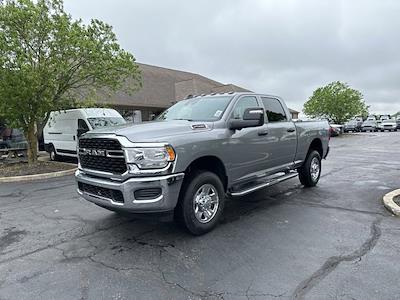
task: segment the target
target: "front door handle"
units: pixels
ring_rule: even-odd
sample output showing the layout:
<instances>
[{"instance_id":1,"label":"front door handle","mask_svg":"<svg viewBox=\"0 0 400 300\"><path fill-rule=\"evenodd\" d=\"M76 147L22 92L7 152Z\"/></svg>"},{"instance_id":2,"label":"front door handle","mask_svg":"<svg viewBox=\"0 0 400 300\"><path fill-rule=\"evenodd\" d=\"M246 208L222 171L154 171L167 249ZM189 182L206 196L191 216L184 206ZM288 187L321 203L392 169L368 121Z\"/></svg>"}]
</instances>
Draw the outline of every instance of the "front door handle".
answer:
<instances>
[{"instance_id":1,"label":"front door handle","mask_svg":"<svg viewBox=\"0 0 400 300\"><path fill-rule=\"evenodd\" d=\"M259 136L263 136L268 134L268 130L266 129L261 129L263 130L259 130L258 133Z\"/></svg>"},{"instance_id":2,"label":"front door handle","mask_svg":"<svg viewBox=\"0 0 400 300\"><path fill-rule=\"evenodd\" d=\"M295 129L294 128L291 128L287 129L287 132L295 132Z\"/></svg>"},{"instance_id":3,"label":"front door handle","mask_svg":"<svg viewBox=\"0 0 400 300\"><path fill-rule=\"evenodd\" d=\"M73 139L75 142L76 139L75 135L73 135Z\"/></svg>"}]
</instances>

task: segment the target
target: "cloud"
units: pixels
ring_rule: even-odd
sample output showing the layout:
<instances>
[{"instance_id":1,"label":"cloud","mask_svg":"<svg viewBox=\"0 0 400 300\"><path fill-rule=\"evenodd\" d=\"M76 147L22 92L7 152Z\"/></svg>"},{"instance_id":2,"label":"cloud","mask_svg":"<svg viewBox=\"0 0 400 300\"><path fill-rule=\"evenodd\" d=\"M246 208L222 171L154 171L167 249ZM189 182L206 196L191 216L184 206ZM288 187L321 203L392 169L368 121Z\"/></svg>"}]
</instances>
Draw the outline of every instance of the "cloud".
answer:
<instances>
[{"instance_id":1,"label":"cloud","mask_svg":"<svg viewBox=\"0 0 400 300\"><path fill-rule=\"evenodd\" d=\"M176 0L142 1L116 0L112 1L79 0L65 0L65 8L76 18L81 18L86 21L92 18L98 18L112 25L123 47L133 53L140 62L195 72L225 83L233 83L258 92L276 94L285 98L291 107L301 110L304 103L315 88L337 80L345 81L362 92L372 111L378 113L393 113L400 110L400 57L398 33L400 26L400 2L388 0L323 1L315 0L280 0L260 1L244 0L230 1L224 0L180 1Z\"/></svg>"}]
</instances>

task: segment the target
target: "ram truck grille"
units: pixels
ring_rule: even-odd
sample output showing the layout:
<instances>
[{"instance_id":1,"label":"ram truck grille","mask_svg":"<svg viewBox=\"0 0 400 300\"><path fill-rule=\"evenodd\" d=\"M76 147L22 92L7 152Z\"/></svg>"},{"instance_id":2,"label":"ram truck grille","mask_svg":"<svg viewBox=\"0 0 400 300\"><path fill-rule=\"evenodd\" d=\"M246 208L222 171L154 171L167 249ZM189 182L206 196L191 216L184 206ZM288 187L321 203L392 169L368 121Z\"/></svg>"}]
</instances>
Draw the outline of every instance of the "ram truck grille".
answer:
<instances>
[{"instance_id":1,"label":"ram truck grille","mask_svg":"<svg viewBox=\"0 0 400 300\"><path fill-rule=\"evenodd\" d=\"M110 173L117 174L122 174L127 171L127 167L124 155L120 144L117 140L102 138L80 138L79 141L79 147L78 151L81 168L86 169Z\"/></svg>"}]
</instances>

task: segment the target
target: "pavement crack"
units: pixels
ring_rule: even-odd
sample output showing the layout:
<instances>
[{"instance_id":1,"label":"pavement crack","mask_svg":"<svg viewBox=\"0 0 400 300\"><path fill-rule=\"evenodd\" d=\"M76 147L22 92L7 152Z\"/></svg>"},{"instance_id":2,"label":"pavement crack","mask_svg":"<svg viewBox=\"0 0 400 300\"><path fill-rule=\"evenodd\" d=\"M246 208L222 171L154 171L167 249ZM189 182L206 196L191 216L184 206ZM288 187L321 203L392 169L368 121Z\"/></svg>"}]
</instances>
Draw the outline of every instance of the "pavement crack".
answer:
<instances>
[{"instance_id":1,"label":"pavement crack","mask_svg":"<svg viewBox=\"0 0 400 300\"><path fill-rule=\"evenodd\" d=\"M375 247L381 235L380 223L383 219L379 217L371 224L370 231L370 235L366 241L357 249L347 255L333 256L327 259L323 265L315 272L311 276L300 283L297 287L292 295L292 299L304 299L307 293L328 275L337 268L340 263L345 261L348 262L359 260L369 252Z\"/></svg>"},{"instance_id":2,"label":"pavement crack","mask_svg":"<svg viewBox=\"0 0 400 300\"><path fill-rule=\"evenodd\" d=\"M105 263L105 262L100 260L96 260L94 257L96 254L92 255L90 255L86 257L86 258L92 262L101 266L105 268L113 270L117 272L125 271L129 271L136 270L147 272L153 272L153 270L145 268L135 267L119 267L109 264Z\"/></svg>"},{"instance_id":3,"label":"pavement crack","mask_svg":"<svg viewBox=\"0 0 400 300\"><path fill-rule=\"evenodd\" d=\"M5 263L19 259L24 258L33 254L49 249L55 248L58 246L70 241L70 238L63 238L54 243L49 244L31 251L28 251L22 254L12 257L7 258L2 260L0 260L0 265L4 263ZM128 221L115 224L107 227L101 228L95 228L95 230L78 235L73 238L77 239L91 236L98 233L107 231L111 229L116 228L123 225L131 223L136 221L136 219L129 219Z\"/></svg>"},{"instance_id":4,"label":"pavement crack","mask_svg":"<svg viewBox=\"0 0 400 300\"><path fill-rule=\"evenodd\" d=\"M286 204L301 205L305 205L311 207L318 207L322 208L339 210L365 214L372 215L376 215L384 217L388 217L389 215L385 213L377 212L373 211L356 209L331 205L325 204L323 203L313 202L301 200L292 201L284 200L285 205Z\"/></svg>"},{"instance_id":5,"label":"pavement crack","mask_svg":"<svg viewBox=\"0 0 400 300\"><path fill-rule=\"evenodd\" d=\"M200 298L204 298L205 297L204 293L200 293L195 291L193 291L185 287L179 283L173 282L168 280L164 272L160 270L160 273L164 283L171 286L177 287L182 290L192 295Z\"/></svg>"},{"instance_id":6,"label":"pavement crack","mask_svg":"<svg viewBox=\"0 0 400 300\"><path fill-rule=\"evenodd\" d=\"M70 217L60 216L49 216L42 212L37 212L37 211L33 209L32 212L40 216L45 219L56 222L56 223L61 225L61 221L71 221L81 223L87 224L85 223L90 223L90 221L85 219L82 217L76 214L70 214Z\"/></svg>"}]
</instances>

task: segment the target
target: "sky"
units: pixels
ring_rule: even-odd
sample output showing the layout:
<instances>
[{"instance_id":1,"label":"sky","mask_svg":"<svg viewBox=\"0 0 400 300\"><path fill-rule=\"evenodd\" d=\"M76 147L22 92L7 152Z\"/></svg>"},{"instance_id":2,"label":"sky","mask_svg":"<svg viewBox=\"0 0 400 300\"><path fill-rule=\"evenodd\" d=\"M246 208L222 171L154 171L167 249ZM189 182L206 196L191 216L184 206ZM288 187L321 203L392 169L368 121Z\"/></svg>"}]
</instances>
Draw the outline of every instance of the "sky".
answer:
<instances>
[{"instance_id":1,"label":"sky","mask_svg":"<svg viewBox=\"0 0 400 300\"><path fill-rule=\"evenodd\" d=\"M94 18L104 21L112 26L122 47L133 54L138 62L197 73L226 84L232 83L259 93L273 94L283 97L291 108L301 111L304 104L316 88L338 80L346 82L352 87L361 91L371 113L394 113L400 110L400 1L394 0L216 0L140 0L64 0L65 10L77 19L81 18L85 23Z\"/></svg>"}]
</instances>

